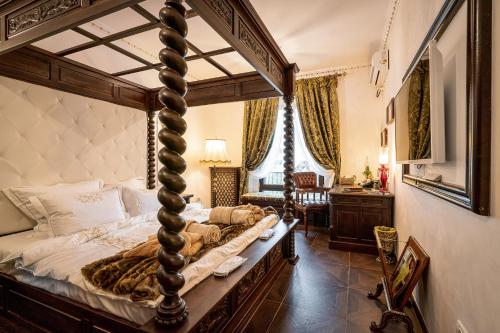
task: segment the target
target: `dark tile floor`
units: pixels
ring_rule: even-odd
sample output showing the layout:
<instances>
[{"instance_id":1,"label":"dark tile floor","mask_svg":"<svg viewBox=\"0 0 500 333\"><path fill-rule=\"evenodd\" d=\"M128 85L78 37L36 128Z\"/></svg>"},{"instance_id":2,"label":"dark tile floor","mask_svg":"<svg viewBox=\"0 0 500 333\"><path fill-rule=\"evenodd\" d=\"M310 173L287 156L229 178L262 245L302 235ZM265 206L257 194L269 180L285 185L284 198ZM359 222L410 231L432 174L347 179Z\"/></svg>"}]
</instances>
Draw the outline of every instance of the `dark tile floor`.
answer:
<instances>
[{"instance_id":1,"label":"dark tile floor","mask_svg":"<svg viewBox=\"0 0 500 333\"><path fill-rule=\"evenodd\" d=\"M372 291L380 280L381 270L375 256L332 250L328 249L328 234L317 229L305 238L303 231L296 231L296 252L301 256L297 266L287 266L273 286L270 293L254 317L247 331L259 333L264 332L276 333L280 332L315 333L347 333L370 332L369 327L371 321L379 321L382 312L385 308L385 304L381 301L373 301L366 297L368 291ZM391 323L384 332L390 333L395 332L406 332L406 325L398 323ZM414 320L415 332L422 332L416 320Z\"/></svg>"}]
</instances>

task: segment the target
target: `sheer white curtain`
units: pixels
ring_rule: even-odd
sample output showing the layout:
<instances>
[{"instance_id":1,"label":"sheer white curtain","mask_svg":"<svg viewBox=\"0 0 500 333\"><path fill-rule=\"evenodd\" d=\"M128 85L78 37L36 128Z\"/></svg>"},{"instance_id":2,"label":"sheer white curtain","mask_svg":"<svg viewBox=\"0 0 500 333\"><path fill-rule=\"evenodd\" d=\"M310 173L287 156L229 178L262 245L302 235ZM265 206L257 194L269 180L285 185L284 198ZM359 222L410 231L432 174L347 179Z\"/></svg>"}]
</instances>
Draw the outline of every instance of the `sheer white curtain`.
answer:
<instances>
[{"instance_id":1,"label":"sheer white curtain","mask_svg":"<svg viewBox=\"0 0 500 333\"><path fill-rule=\"evenodd\" d=\"M283 172L283 168L284 130L283 126L284 114L284 102L281 98L278 110L277 124L270 150L267 157L257 169L249 173L249 192L257 192L259 189L259 179L264 178L272 172ZM325 185L330 184L333 174L333 170L329 170L325 169L318 164L307 149L303 135L299 117L295 102L293 106L295 154L295 171L312 171L325 177Z\"/></svg>"}]
</instances>

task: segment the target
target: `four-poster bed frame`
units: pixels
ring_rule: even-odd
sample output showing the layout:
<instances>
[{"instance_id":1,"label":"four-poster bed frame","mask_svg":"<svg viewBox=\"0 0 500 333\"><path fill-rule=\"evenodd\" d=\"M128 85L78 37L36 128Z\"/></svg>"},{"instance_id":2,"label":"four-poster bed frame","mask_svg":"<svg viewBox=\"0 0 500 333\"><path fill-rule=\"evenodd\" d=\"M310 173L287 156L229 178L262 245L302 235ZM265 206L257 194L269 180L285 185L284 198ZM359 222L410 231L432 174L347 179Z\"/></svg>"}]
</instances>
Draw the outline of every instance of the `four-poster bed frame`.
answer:
<instances>
[{"instance_id":1,"label":"four-poster bed frame","mask_svg":"<svg viewBox=\"0 0 500 333\"><path fill-rule=\"evenodd\" d=\"M155 111L159 111L159 120L164 125L157 137L163 146L157 154L162 167L158 172L158 180L162 185L158 195L162 207L157 215L161 225L158 235L161 247L158 257L161 265L157 275L164 299L157 311L156 318L142 327L104 312L16 281L13 277L0 273L0 313L42 328L57 331L103 332L107 331L190 332L243 331L273 283L287 261L291 264L296 264L294 230L297 222L293 217L293 134L292 103L294 98L296 65L288 63L248 0L186 0L192 9L186 12L181 0L167 0L158 19L140 6L140 0L115 1L111 0L0 0L0 74L57 89L140 109L147 112L147 188L155 188ZM181 298L177 292L185 282L180 271L184 264L182 256L178 253L184 242L179 233L186 224L180 214L186 206L181 194L187 185L181 175L187 167L182 155L186 149L186 143L182 136L186 130L186 123L183 118L188 106L270 97L284 95L285 105L284 194L285 198L283 220L277 225L275 237L266 242L258 241L249 246L241 255L248 258L248 263L224 280L209 277ZM99 45L105 45L142 63L141 67L110 74L70 60L63 56ZM77 26L127 7L142 15L149 23L102 38L93 35ZM166 46L160 52L160 63L153 64L110 43L115 40L161 27L160 40ZM187 30L186 18L197 15L201 17L230 44L229 48L204 53L186 40ZM68 29L90 38L90 42L72 47L55 54L28 45ZM203 58L224 73L226 77L187 83L184 79L188 69L188 61ZM210 57L232 51L238 51L258 72L233 75ZM153 90L125 80L120 76L149 69L156 69L164 86ZM196 54L186 58L188 47Z\"/></svg>"}]
</instances>

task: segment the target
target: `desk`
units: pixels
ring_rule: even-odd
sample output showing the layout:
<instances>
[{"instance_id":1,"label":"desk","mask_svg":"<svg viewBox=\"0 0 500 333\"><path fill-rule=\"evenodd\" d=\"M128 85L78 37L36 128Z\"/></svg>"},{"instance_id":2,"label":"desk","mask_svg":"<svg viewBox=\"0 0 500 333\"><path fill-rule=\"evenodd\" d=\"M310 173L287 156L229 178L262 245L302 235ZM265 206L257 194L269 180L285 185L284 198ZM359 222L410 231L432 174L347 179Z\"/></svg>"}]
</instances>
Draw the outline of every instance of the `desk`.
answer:
<instances>
[{"instance_id":1,"label":"desk","mask_svg":"<svg viewBox=\"0 0 500 333\"><path fill-rule=\"evenodd\" d=\"M388 194L383 195L373 191L353 192L344 192L345 186L338 185L332 188L329 192L330 226L330 238L329 245L330 249L336 249L348 251L363 252L373 254L377 254L376 240L373 231L374 226L393 226L393 208L394 194Z\"/></svg>"}]
</instances>

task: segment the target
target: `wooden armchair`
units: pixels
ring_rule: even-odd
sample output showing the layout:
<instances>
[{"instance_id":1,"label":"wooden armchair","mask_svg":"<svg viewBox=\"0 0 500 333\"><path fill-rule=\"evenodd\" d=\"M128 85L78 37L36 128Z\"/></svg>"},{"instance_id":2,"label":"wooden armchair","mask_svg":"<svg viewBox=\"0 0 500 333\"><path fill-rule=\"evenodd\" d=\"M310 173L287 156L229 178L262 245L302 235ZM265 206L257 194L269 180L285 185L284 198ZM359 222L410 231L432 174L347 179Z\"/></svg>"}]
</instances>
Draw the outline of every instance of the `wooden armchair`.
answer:
<instances>
[{"instance_id":1,"label":"wooden armchair","mask_svg":"<svg viewBox=\"0 0 500 333\"><path fill-rule=\"evenodd\" d=\"M295 201L295 213L297 219L302 215L302 221L304 225L306 238L308 233L308 213L323 213L327 221L329 208L328 203L327 193L329 189L323 186L323 182L324 178L321 177L320 184L318 187L318 177L316 173L312 172L298 172L293 174L293 179L294 179L296 195Z\"/></svg>"}]
</instances>

